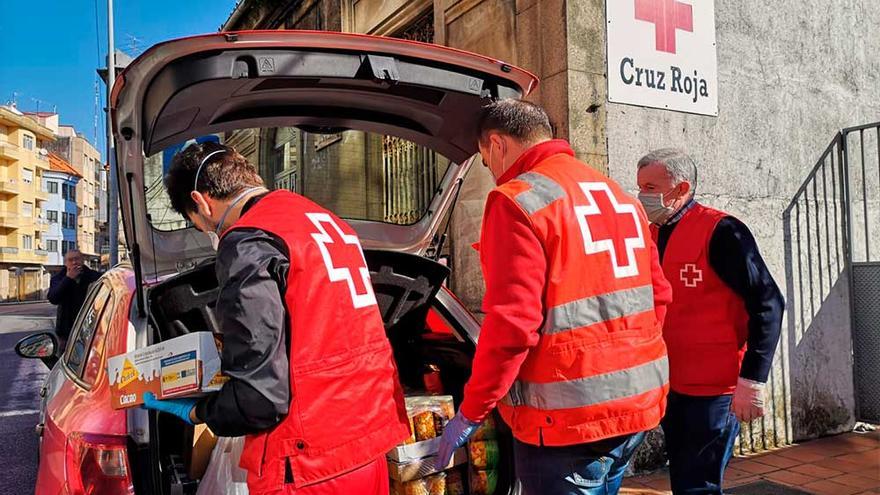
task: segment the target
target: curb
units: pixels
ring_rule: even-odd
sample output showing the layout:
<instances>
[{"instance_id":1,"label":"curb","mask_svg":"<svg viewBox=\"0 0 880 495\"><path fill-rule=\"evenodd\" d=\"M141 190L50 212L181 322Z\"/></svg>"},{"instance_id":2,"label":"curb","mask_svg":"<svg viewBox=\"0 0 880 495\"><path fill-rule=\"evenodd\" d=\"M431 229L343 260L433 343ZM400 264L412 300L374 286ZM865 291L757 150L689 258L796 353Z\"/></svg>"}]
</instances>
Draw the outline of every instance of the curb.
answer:
<instances>
[{"instance_id":1,"label":"curb","mask_svg":"<svg viewBox=\"0 0 880 495\"><path fill-rule=\"evenodd\" d=\"M19 301L7 302L0 302L0 307L4 306L21 305L39 304L44 303L48 303L48 300L44 299L45 300L35 300L23 301L17 302Z\"/></svg>"}]
</instances>

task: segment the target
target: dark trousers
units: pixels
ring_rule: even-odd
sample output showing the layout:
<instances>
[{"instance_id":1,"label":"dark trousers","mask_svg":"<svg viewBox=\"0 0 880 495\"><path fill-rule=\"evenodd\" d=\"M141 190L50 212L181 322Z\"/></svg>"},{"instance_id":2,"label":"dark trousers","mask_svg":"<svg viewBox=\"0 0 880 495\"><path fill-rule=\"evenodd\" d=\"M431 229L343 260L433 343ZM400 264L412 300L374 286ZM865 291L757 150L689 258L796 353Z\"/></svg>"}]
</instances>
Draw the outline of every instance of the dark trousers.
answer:
<instances>
[{"instance_id":1,"label":"dark trousers","mask_svg":"<svg viewBox=\"0 0 880 495\"><path fill-rule=\"evenodd\" d=\"M625 470L632 456L645 437L643 433L591 443L561 447L533 446L515 440L514 451L516 475L522 486L524 495L616 495L619 490Z\"/></svg>"},{"instance_id":2,"label":"dark trousers","mask_svg":"<svg viewBox=\"0 0 880 495\"><path fill-rule=\"evenodd\" d=\"M671 486L674 495L722 494L723 474L732 455L733 445L741 427L730 409L732 399L731 395L703 397L691 396L670 392L666 414L661 424L665 435L667 452L669 457Z\"/></svg>"}]
</instances>

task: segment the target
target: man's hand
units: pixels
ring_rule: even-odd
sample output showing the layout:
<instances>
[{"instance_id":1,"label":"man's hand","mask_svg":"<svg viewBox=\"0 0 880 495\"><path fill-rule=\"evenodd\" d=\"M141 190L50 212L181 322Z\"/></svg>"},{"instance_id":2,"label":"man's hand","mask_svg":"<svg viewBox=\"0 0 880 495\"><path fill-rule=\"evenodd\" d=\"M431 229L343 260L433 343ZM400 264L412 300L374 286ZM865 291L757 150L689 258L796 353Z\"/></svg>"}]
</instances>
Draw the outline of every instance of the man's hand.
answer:
<instances>
[{"instance_id":1,"label":"man's hand","mask_svg":"<svg viewBox=\"0 0 880 495\"><path fill-rule=\"evenodd\" d=\"M75 265L67 269L66 276L71 279L77 279L81 274L83 269L83 265Z\"/></svg>"},{"instance_id":2,"label":"man's hand","mask_svg":"<svg viewBox=\"0 0 880 495\"><path fill-rule=\"evenodd\" d=\"M156 399L154 393L148 392L144 394L144 402L142 407L145 409L150 409L165 412L177 416L185 422L191 425L195 424L192 413L198 400L188 398L160 400Z\"/></svg>"},{"instance_id":3,"label":"man's hand","mask_svg":"<svg viewBox=\"0 0 880 495\"><path fill-rule=\"evenodd\" d=\"M763 416L765 412L765 403L764 394L765 384L740 377L738 381L732 401L731 407L735 415L741 421L748 422Z\"/></svg>"},{"instance_id":4,"label":"man's hand","mask_svg":"<svg viewBox=\"0 0 880 495\"><path fill-rule=\"evenodd\" d=\"M459 412L445 425L443 434L441 438L437 456L435 462L436 469L441 470L445 469L449 463L455 450L464 445L467 441L476 431L480 425L467 419Z\"/></svg>"}]
</instances>

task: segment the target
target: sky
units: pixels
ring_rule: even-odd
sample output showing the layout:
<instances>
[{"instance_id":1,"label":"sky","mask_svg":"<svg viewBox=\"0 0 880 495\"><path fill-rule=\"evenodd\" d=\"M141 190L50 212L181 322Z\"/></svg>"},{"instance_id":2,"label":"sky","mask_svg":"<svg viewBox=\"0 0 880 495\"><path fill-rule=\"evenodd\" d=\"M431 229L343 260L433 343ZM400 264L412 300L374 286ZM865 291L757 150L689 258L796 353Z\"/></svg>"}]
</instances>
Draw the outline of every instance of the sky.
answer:
<instances>
[{"instance_id":1,"label":"sky","mask_svg":"<svg viewBox=\"0 0 880 495\"><path fill-rule=\"evenodd\" d=\"M96 67L105 65L107 49L107 0L0 0L2 4L0 19L0 104L8 104L15 97L20 111L51 111L56 108L62 124L72 125L95 145L95 83L99 81L100 97L97 108L99 115L97 148L103 153L105 149L105 123L102 112L105 105L104 83L96 76ZM135 57L151 46L164 40L216 31L232 11L236 0L118 0L114 2L115 36L116 47Z\"/></svg>"}]
</instances>

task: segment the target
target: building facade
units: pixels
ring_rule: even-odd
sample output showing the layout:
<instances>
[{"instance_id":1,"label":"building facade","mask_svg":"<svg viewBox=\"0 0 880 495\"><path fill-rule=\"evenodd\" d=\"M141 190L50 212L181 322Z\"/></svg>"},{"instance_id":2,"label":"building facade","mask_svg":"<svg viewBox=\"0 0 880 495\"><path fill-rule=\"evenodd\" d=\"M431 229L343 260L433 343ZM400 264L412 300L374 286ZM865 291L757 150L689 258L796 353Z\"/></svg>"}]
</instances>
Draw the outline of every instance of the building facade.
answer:
<instances>
[{"instance_id":1,"label":"building facade","mask_svg":"<svg viewBox=\"0 0 880 495\"><path fill-rule=\"evenodd\" d=\"M48 285L48 275L42 267L49 260L44 244L44 236L50 227L43 213L49 195L42 187L44 173L50 169L47 147L55 138L52 129L38 123L11 107L0 107L0 300L7 301L37 299L42 297Z\"/></svg>"},{"instance_id":2,"label":"building facade","mask_svg":"<svg viewBox=\"0 0 880 495\"><path fill-rule=\"evenodd\" d=\"M106 171L101 159L100 152L83 136L70 126L60 125L57 138L50 149L69 163L81 177L76 187L76 202L79 209L77 217L77 245L89 265L96 269L100 264L101 245L107 242L101 238L101 232L106 230L106 220L101 222L100 198L106 195Z\"/></svg>"},{"instance_id":3,"label":"building facade","mask_svg":"<svg viewBox=\"0 0 880 495\"><path fill-rule=\"evenodd\" d=\"M812 182L812 194L791 221L792 206L814 175L819 157L840 165L840 154L822 155L830 140L843 128L880 121L880 59L871 55L880 51L880 38L851 35L870 32L880 23L880 13L866 0L855 0L844 5L832 0L784 1L768 4L756 0L714 3L712 53L717 59L717 110L712 116L627 104L609 99L609 79L626 70L625 79L634 75L635 66L609 67L609 30L613 30L605 0L387 0L263 1L241 0L223 25L221 30L268 29L320 29L403 37L477 52L524 68L540 76L541 84L529 99L547 108L557 136L569 140L581 160L606 173L634 193L636 162L651 149L674 146L690 151L700 165L698 200L733 214L750 226L780 287L786 293L789 313L771 379L771 413L743 429L739 449L755 450L850 429L856 420L852 332L847 311L852 301L844 271L818 256L815 236L808 241L807 234L823 224L822 249L848 234L828 227L832 199L822 199L822 183ZM484 290L477 254L470 246L478 239L484 200L494 182L482 167L474 167L462 190L450 231L454 289L467 305L478 312ZM668 26L638 10L651 6L660 13L660 1L623 0L642 22L628 37L635 43L657 43L677 37L682 47L694 26L672 24L664 39L657 31ZM856 194L864 196L864 213L856 212L867 226L880 216L880 195L872 155L878 137L862 131L861 150L867 150L868 171L856 184ZM269 170L271 151L286 145L275 135L247 131L234 136L233 144L260 165L265 177L275 179L278 169ZM832 169L824 179L826 192L839 187L841 177ZM825 219L805 220L807 213L826 208ZM808 266L813 281L797 277ZM792 254L795 239L808 245ZM290 166L307 174L307 162ZM850 208L838 198L833 207ZM677 4L692 6L697 3L685 0Z\"/></svg>"},{"instance_id":4,"label":"building facade","mask_svg":"<svg viewBox=\"0 0 880 495\"><path fill-rule=\"evenodd\" d=\"M76 188L81 176L72 166L59 156L53 153L49 155L51 169L43 173L43 188L47 191L49 198L44 207L44 215L48 225L48 230L44 236L43 248L49 254L45 265L46 269L54 273L64 265L64 257L68 250L77 248L77 227L78 206L76 202Z\"/></svg>"}]
</instances>

